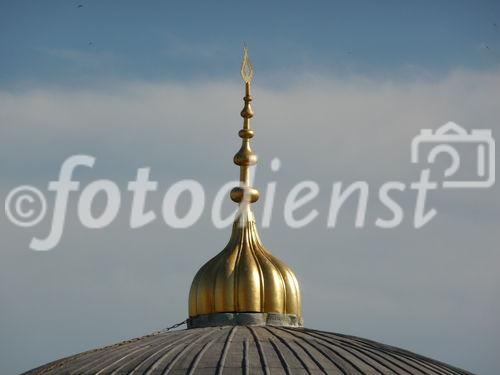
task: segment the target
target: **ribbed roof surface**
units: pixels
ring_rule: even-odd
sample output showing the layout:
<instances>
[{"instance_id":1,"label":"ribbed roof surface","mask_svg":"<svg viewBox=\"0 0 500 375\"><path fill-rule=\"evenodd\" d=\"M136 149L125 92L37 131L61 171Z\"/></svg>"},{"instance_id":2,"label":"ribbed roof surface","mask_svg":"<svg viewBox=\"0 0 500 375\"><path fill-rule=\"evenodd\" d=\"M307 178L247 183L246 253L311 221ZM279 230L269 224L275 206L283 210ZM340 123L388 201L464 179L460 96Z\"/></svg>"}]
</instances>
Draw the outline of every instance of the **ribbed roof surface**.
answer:
<instances>
[{"instance_id":1,"label":"ribbed roof surface","mask_svg":"<svg viewBox=\"0 0 500 375\"><path fill-rule=\"evenodd\" d=\"M150 335L102 348L86 352L53 362L25 373L28 374L204 374L341 374L345 375L364 374L390 374L449 375L470 373L407 351L360 338L332 333L300 328L225 326L174 331Z\"/></svg>"}]
</instances>

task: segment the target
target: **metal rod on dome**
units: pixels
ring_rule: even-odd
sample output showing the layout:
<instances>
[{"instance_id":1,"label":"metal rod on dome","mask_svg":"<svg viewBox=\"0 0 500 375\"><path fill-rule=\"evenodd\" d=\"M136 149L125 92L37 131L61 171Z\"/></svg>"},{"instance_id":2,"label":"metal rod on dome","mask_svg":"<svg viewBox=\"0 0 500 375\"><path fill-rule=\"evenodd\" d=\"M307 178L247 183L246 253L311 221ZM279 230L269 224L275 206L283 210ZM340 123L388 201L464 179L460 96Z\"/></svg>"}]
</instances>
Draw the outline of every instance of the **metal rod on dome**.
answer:
<instances>
[{"instance_id":1,"label":"metal rod on dome","mask_svg":"<svg viewBox=\"0 0 500 375\"><path fill-rule=\"evenodd\" d=\"M251 104L252 98L250 94L250 88L254 73L253 67L248 54L248 49L244 46L243 57L241 68L241 76L245 84L244 107L240 114L243 119L243 128L238 132L239 136L242 140L242 144L240 149L235 155L233 159L234 163L240 167L240 185L232 189L230 195L231 199L240 205L240 210L248 205L257 201L259 197L259 192L250 185L249 167L257 164L257 155L251 150L250 140L254 137L254 132L251 128L250 124L250 120L254 115Z\"/></svg>"}]
</instances>

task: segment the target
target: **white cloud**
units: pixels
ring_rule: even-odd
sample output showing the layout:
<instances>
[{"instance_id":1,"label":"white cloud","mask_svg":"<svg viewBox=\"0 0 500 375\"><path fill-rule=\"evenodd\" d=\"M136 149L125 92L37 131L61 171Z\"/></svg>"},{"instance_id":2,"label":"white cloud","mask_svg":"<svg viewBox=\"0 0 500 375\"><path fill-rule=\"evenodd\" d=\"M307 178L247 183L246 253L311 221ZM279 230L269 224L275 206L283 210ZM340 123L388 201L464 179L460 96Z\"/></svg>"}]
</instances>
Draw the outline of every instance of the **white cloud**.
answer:
<instances>
[{"instance_id":1,"label":"white cloud","mask_svg":"<svg viewBox=\"0 0 500 375\"><path fill-rule=\"evenodd\" d=\"M417 174L410 164L410 140L423 128L435 128L452 119L467 128L491 128L498 139L500 127L500 72L456 71L439 79L381 80L358 77L337 78L314 75L299 77L287 87L276 89L256 81L253 89L255 117L255 148L261 159L256 181L262 193L267 180L278 179L277 204L283 201L290 186L304 179L318 180L321 190L318 200L322 217L300 232L284 229L281 211L273 211L273 225L262 233L268 248L292 265L304 283L306 323L327 330L333 316L336 320L330 329L355 328L357 334L382 339L475 370L498 350L499 338L490 338L488 347L477 351L481 338L498 329L499 300L495 292L500 285L497 269L499 258L494 228L498 226L500 206L499 189L439 194L432 201L438 208L438 218L419 232L406 227L387 231L371 229L356 231L347 218L336 230L326 229L326 209L332 182L364 179L375 185L392 179L410 182ZM42 88L0 93L1 164L4 175L0 197L13 186L23 183L45 184L56 176L61 162L70 154L87 153L97 156L96 169L85 173L84 179L109 178L124 180L134 178L137 167L152 166L152 175L164 190L180 176L198 179L212 188L238 176L230 160L238 148L237 131L241 128L242 84L233 82L205 83L124 83L96 89ZM167 230L160 224L136 231L128 230L125 215L108 231L84 231L70 211L68 227L60 247L42 257L26 249L32 234L0 221L3 242L10 245L2 250L0 299L9 306L0 319L1 327L16 327L16 337L37 336L55 341L43 354L32 340L30 349L41 362L75 351L181 320L189 281L203 261L221 249L229 233L213 229L206 220L186 231ZM57 335L66 329L77 334L68 347L56 344ZM279 173L270 173L269 162L276 156L283 162ZM121 311L115 327L105 327L107 319L116 316L116 308ZM85 291L85 302L71 296L79 286ZM30 320L46 321L34 332ZM143 311L149 300L154 304L155 312ZM413 204L410 195L402 202L409 207ZM476 352L468 358L456 353ZM77 318L81 328L70 328ZM92 335L101 335L97 343ZM57 321L50 319L57 312Z\"/></svg>"}]
</instances>

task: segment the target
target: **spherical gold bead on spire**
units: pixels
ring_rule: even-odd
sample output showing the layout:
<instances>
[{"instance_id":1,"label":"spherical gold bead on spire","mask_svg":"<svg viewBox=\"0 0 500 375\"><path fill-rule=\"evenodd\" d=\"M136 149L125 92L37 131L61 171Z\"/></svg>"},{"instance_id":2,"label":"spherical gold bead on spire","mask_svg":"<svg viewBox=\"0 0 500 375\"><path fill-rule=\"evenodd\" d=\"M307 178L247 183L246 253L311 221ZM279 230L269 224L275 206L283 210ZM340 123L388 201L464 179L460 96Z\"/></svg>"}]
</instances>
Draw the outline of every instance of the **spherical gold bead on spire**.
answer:
<instances>
[{"instance_id":1,"label":"spherical gold bead on spire","mask_svg":"<svg viewBox=\"0 0 500 375\"><path fill-rule=\"evenodd\" d=\"M241 73L245 86L244 109L240 112L243 119L243 127L238 133L242 141L241 147L234 157L233 162L240 167L240 184L231 191L230 196L232 200L238 203L240 208L232 229L232 234L228 244L220 253L206 263L197 273L192 283L189 298L189 313L191 326L199 326L200 320L206 325L219 325L214 323L220 319L220 315L235 314L250 314L254 319L256 314L266 315L265 324L302 326L301 309L301 299L298 281L290 268L271 254L263 245L259 237L254 216L249 205L259 200L259 192L250 185L249 167L257 163L257 155L251 150L250 141L255 133L250 127L250 120L254 115L251 105L250 86L253 75L253 67L248 56L248 51L245 47ZM228 324L227 319L222 319L223 324Z\"/></svg>"}]
</instances>

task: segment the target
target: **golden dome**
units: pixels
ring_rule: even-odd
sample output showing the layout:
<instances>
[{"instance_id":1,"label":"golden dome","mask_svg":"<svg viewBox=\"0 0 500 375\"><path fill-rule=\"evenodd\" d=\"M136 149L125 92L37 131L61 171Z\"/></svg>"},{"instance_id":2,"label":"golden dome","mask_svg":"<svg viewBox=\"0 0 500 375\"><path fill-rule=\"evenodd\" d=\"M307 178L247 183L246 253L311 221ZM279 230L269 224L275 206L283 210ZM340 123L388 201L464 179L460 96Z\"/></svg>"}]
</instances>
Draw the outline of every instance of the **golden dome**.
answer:
<instances>
[{"instance_id":1,"label":"golden dome","mask_svg":"<svg viewBox=\"0 0 500 375\"><path fill-rule=\"evenodd\" d=\"M290 268L271 254L263 245L259 237L254 216L249 205L259 199L259 192L250 186L249 166L256 164L257 158L249 145L254 133L250 126L250 120L254 115L251 107L250 84L253 73L253 68L249 60L247 50L245 49L241 72L246 85L245 106L241 112L244 122L239 134L242 139L242 146L233 159L234 163L240 167L240 185L231 191L231 199L239 204L239 211L232 228L232 234L228 244L220 253L206 263L197 273L192 283L189 296L189 313L190 319L211 314L224 313L262 313L272 315L275 322L291 321L295 325L301 325L301 299L298 281Z\"/></svg>"},{"instance_id":2,"label":"golden dome","mask_svg":"<svg viewBox=\"0 0 500 375\"><path fill-rule=\"evenodd\" d=\"M226 312L253 312L286 314L296 315L299 319L301 315L301 301L298 281L290 268L271 254L263 245L258 235L255 220L252 213L248 211L248 219L242 219L243 225L237 220L233 225L232 234L228 244L220 253L206 263L198 272L192 282L189 299L189 317L207 314Z\"/></svg>"}]
</instances>

